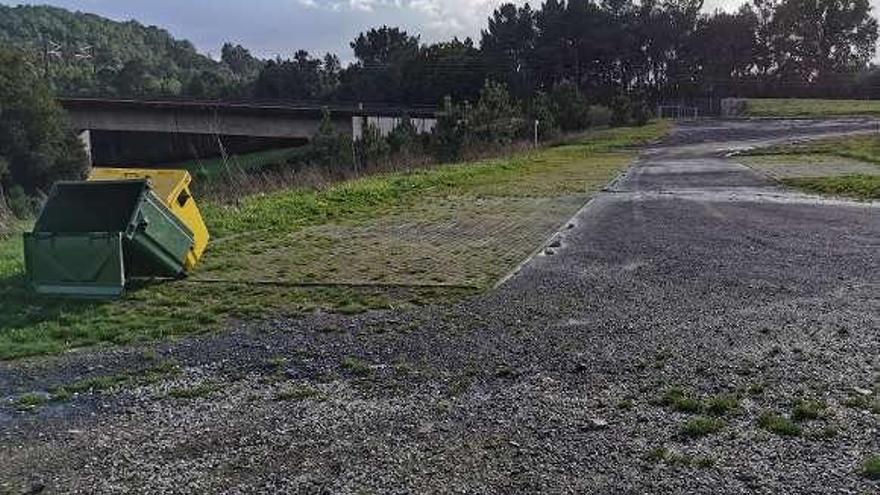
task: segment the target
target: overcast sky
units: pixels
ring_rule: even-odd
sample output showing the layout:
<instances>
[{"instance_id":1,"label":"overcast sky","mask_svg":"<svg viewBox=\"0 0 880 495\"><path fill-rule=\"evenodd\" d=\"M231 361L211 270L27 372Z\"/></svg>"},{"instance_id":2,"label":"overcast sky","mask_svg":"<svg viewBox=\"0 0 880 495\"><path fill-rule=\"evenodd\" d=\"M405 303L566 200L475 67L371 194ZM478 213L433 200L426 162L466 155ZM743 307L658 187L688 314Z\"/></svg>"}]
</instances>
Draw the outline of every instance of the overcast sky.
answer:
<instances>
[{"instance_id":1,"label":"overcast sky","mask_svg":"<svg viewBox=\"0 0 880 495\"><path fill-rule=\"evenodd\" d=\"M470 36L477 40L489 14L503 0L46 0L35 2L16 0L0 0L4 4L34 3L56 5L70 9L94 13L118 20L135 19L145 24L157 25L170 31L175 37L189 39L204 53L217 57L224 41L240 43L261 57L289 56L299 48L318 54L330 51L336 53L345 61L353 58L348 44L360 31L384 24L403 27L409 32L421 34L422 41L430 42L448 38ZM717 8L734 9L745 0L706 0L706 11ZM880 5L880 0L870 0L876 11Z\"/></svg>"}]
</instances>

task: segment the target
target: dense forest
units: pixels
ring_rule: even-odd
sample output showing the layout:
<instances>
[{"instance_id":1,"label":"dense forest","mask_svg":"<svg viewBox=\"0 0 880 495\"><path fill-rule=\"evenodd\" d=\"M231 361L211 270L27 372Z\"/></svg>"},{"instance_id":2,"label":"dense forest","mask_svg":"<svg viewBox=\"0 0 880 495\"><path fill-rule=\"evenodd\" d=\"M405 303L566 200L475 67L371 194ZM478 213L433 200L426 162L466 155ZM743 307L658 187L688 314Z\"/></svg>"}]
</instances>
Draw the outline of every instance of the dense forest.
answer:
<instances>
[{"instance_id":1,"label":"dense forest","mask_svg":"<svg viewBox=\"0 0 880 495\"><path fill-rule=\"evenodd\" d=\"M218 97L253 79L262 65L259 61L225 64L198 53L190 42L172 38L168 32L156 27L148 27L134 21L117 22L95 15L45 6L25 6L11 7L0 5L0 43L26 52L52 84L57 92L73 95L171 95L182 94ZM235 62L237 53L233 46L226 46L223 53Z\"/></svg>"},{"instance_id":2,"label":"dense forest","mask_svg":"<svg viewBox=\"0 0 880 495\"><path fill-rule=\"evenodd\" d=\"M189 42L172 38L166 31L134 22L116 22L93 15L49 7L0 7L0 42L27 51L57 91L65 94L136 95L185 95L197 97L362 102L438 106L444 97L475 100L487 79L505 84L514 96L525 101L561 85L570 85L593 102L607 102L620 94L635 94L650 100L703 96L880 96L880 71L870 66L879 32L868 0L755 0L734 12L704 13L702 0L546 0L537 8L504 3L492 14L478 41L457 39L424 44L418 36L390 26L367 30L350 43L355 61L344 68L335 54L315 55L301 50L289 59L259 60L242 46L224 45L219 62L202 55Z\"/></svg>"}]
</instances>

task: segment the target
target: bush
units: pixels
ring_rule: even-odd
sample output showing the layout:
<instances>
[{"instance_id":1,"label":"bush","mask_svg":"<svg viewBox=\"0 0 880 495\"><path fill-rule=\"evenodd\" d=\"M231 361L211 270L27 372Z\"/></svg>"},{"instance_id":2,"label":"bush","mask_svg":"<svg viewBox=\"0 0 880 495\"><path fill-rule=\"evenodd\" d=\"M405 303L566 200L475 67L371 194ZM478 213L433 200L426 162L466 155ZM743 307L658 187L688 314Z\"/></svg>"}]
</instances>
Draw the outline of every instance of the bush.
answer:
<instances>
[{"instance_id":1,"label":"bush","mask_svg":"<svg viewBox=\"0 0 880 495\"><path fill-rule=\"evenodd\" d=\"M466 140L466 125L463 118L463 112L461 106L453 104L451 97L445 97L443 109L439 116L431 137L431 144L432 152L437 159L442 162L447 161L455 161L461 156L461 152Z\"/></svg>"},{"instance_id":2,"label":"bush","mask_svg":"<svg viewBox=\"0 0 880 495\"><path fill-rule=\"evenodd\" d=\"M362 135L355 144L356 150L360 164L367 166L373 165L389 157L391 150L388 140L383 136L379 127L373 124L367 123L363 129Z\"/></svg>"},{"instance_id":3,"label":"bush","mask_svg":"<svg viewBox=\"0 0 880 495\"><path fill-rule=\"evenodd\" d=\"M589 104L574 84L568 82L564 82L554 86L551 97L556 110L556 121L559 127L564 131L576 131L585 129L591 125Z\"/></svg>"},{"instance_id":4,"label":"bush","mask_svg":"<svg viewBox=\"0 0 880 495\"><path fill-rule=\"evenodd\" d=\"M18 185L15 185L9 189L7 198L6 199L8 207L12 214L19 218L26 218L34 214L36 207L36 201L29 198L22 187Z\"/></svg>"},{"instance_id":5,"label":"bush","mask_svg":"<svg viewBox=\"0 0 880 495\"><path fill-rule=\"evenodd\" d=\"M644 126L650 121L652 114L647 102L644 98L637 98L632 107L632 123L637 126Z\"/></svg>"},{"instance_id":6,"label":"bush","mask_svg":"<svg viewBox=\"0 0 880 495\"><path fill-rule=\"evenodd\" d=\"M610 108L600 105L591 105L588 110L588 119L590 127L605 127L610 125L612 117L612 112Z\"/></svg>"},{"instance_id":7,"label":"bush","mask_svg":"<svg viewBox=\"0 0 880 495\"><path fill-rule=\"evenodd\" d=\"M532 122L539 121L539 139L544 140L550 139L554 137L558 134L559 130L556 118L558 110L550 96L543 92L537 92L531 102L529 114Z\"/></svg>"},{"instance_id":8,"label":"bush","mask_svg":"<svg viewBox=\"0 0 880 495\"><path fill-rule=\"evenodd\" d=\"M391 153L402 155L412 155L419 154L423 152L422 138L408 116L403 116L398 123L387 136L387 140Z\"/></svg>"},{"instance_id":9,"label":"bush","mask_svg":"<svg viewBox=\"0 0 880 495\"><path fill-rule=\"evenodd\" d=\"M509 144L522 134L524 122L519 107L509 94L505 85L487 80L480 93L480 97L469 118L469 127L478 141L483 143L504 145Z\"/></svg>"},{"instance_id":10,"label":"bush","mask_svg":"<svg viewBox=\"0 0 880 495\"><path fill-rule=\"evenodd\" d=\"M615 126L622 126L627 125L631 122L633 109L631 100L625 95L618 95L612 99L611 108L612 113L611 116L611 124Z\"/></svg>"}]
</instances>

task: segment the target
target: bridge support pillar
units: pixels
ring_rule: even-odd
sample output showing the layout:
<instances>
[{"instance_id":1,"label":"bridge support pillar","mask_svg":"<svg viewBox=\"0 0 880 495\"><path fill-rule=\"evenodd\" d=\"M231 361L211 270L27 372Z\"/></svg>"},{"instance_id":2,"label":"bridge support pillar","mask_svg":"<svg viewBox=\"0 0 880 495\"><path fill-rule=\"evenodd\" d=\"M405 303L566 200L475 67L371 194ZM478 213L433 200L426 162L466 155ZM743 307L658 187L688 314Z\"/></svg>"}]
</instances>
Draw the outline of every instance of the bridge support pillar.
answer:
<instances>
[{"instance_id":1,"label":"bridge support pillar","mask_svg":"<svg viewBox=\"0 0 880 495\"><path fill-rule=\"evenodd\" d=\"M86 154L89 165L93 164L92 148L91 139L91 130L86 129L79 132L78 137L82 144L84 150Z\"/></svg>"}]
</instances>

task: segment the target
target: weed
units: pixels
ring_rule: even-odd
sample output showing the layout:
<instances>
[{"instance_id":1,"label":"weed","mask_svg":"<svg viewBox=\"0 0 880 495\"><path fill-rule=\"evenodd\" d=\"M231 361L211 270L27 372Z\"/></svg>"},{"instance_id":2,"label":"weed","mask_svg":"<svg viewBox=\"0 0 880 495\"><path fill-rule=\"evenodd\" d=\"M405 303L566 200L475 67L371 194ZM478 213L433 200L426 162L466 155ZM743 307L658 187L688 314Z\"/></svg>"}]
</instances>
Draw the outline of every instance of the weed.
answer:
<instances>
[{"instance_id":1,"label":"weed","mask_svg":"<svg viewBox=\"0 0 880 495\"><path fill-rule=\"evenodd\" d=\"M680 432L685 436L693 438L697 438L716 433L724 427L724 423L721 419L698 416L687 421L683 426Z\"/></svg>"},{"instance_id":2,"label":"weed","mask_svg":"<svg viewBox=\"0 0 880 495\"><path fill-rule=\"evenodd\" d=\"M853 395L844 401L843 404L847 407L855 409L868 411L874 414L880 414L880 399L869 397L871 396Z\"/></svg>"},{"instance_id":3,"label":"weed","mask_svg":"<svg viewBox=\"0 0 880 495\"><path fill-rule=\"evenodd\" d=\"M820 419L825 413L826 407L824 403L820 401L810 400L799 400L794 406L792 411L791 418L796 421L804 421Z\"/></svg>"},{"instance_id":4,"label":"weed","mask_svg":"<svg viewBox=\"0 0 880 495\"><path fill-rule=\"evenodd\" d=\"M318 398L322 396L319 391L311 387L304 385L292 386L294 387L285 388L276 393L274 397L276 401L298 401Z\"/></svg>"},{"instance_id":5,"label":"weed","mask_svg":"<svg viewBox=\"0 0 880 495\"><path fill-rule=\"evenodd\" d=\"M660 404L681 412L696 413L700 411L702 407L702 405L699 400L688 396L684 390L678 387L673 387L666 391L659 401Z\"/></svg>"},{"instance_id":6,"label":"weed","mask_svg":"<svg viewBox=\"0 0 880 495\"><path fill-rule=\"evenodd\" d=\"M705 408L708 413L717 416L722 416L730 413L736 410L739 406L739 400L735 395L731 395L724 395L713 397L707 400L705 404Z\"/></svg>"},{"instance_id":7,"label":"weed","mask_svg":"<svg viewBox=\"0 0 880 495\"><path fill-rule=\"evenodd\" d=\"M623 410L628 410L633 408L634 404L633 400L629 399L623 399L617 403L617 408Z\"/></svg>"},{"instance_id":8,"label":"weed","mask_svg":"<svg viewBox=\"0 0 880 495\"><path fill-rule=\"evenodd\" d=\"M355 376L364 377L370 375L372 372L372 368L368 362L355 357L346 357L342 363L342 368Z\"/></svg>"},{"instance_id":9,"label":"weed","mask_svg":"<svg viewBox=\"0 0 880 495\"><path fill-rule=\"evenodd\" d=\"M779 414L767 412L762 414L758 420L759 427L781 436L786 436L793 437L802 435L802 430L800 426L790 419Z\"/></svg>"},{"instance_id":10,"label":"weed","mask_svg":"<svg viewBox=\"0 0 880 495\"><path fill-rule=\"evenodd\" d=\"M648 462L655 463L663 462L671 466L679 466L686 467L691 465L705 469L715 466L715 460L707 456L694 456L687 454L678 452L668 448L660 446L653 449L646 454L645 458Z\"/></svg>"},{"instance_id":11,"label":"weed","mask_svg":"<svg viewBox=\"0 0 880 495\"><path fill-rule=\"evenodd\" d=\"M863 475L871 479L876 480L880 479L880 455L875 454L867 457L863 462L862 467L862 471Z\"/></svg>"},{"instance_id":12,"label":"weed","mask_svg":"<svg viewBox=\"0 0 880 495\"><path fill-rule=\"evenodd\" d=\"M49 402L49 398L43 394L31 393L27 393L20 396L16 401L16 405L19 410L34 410Z\"/></svg>"}]
</instances>

